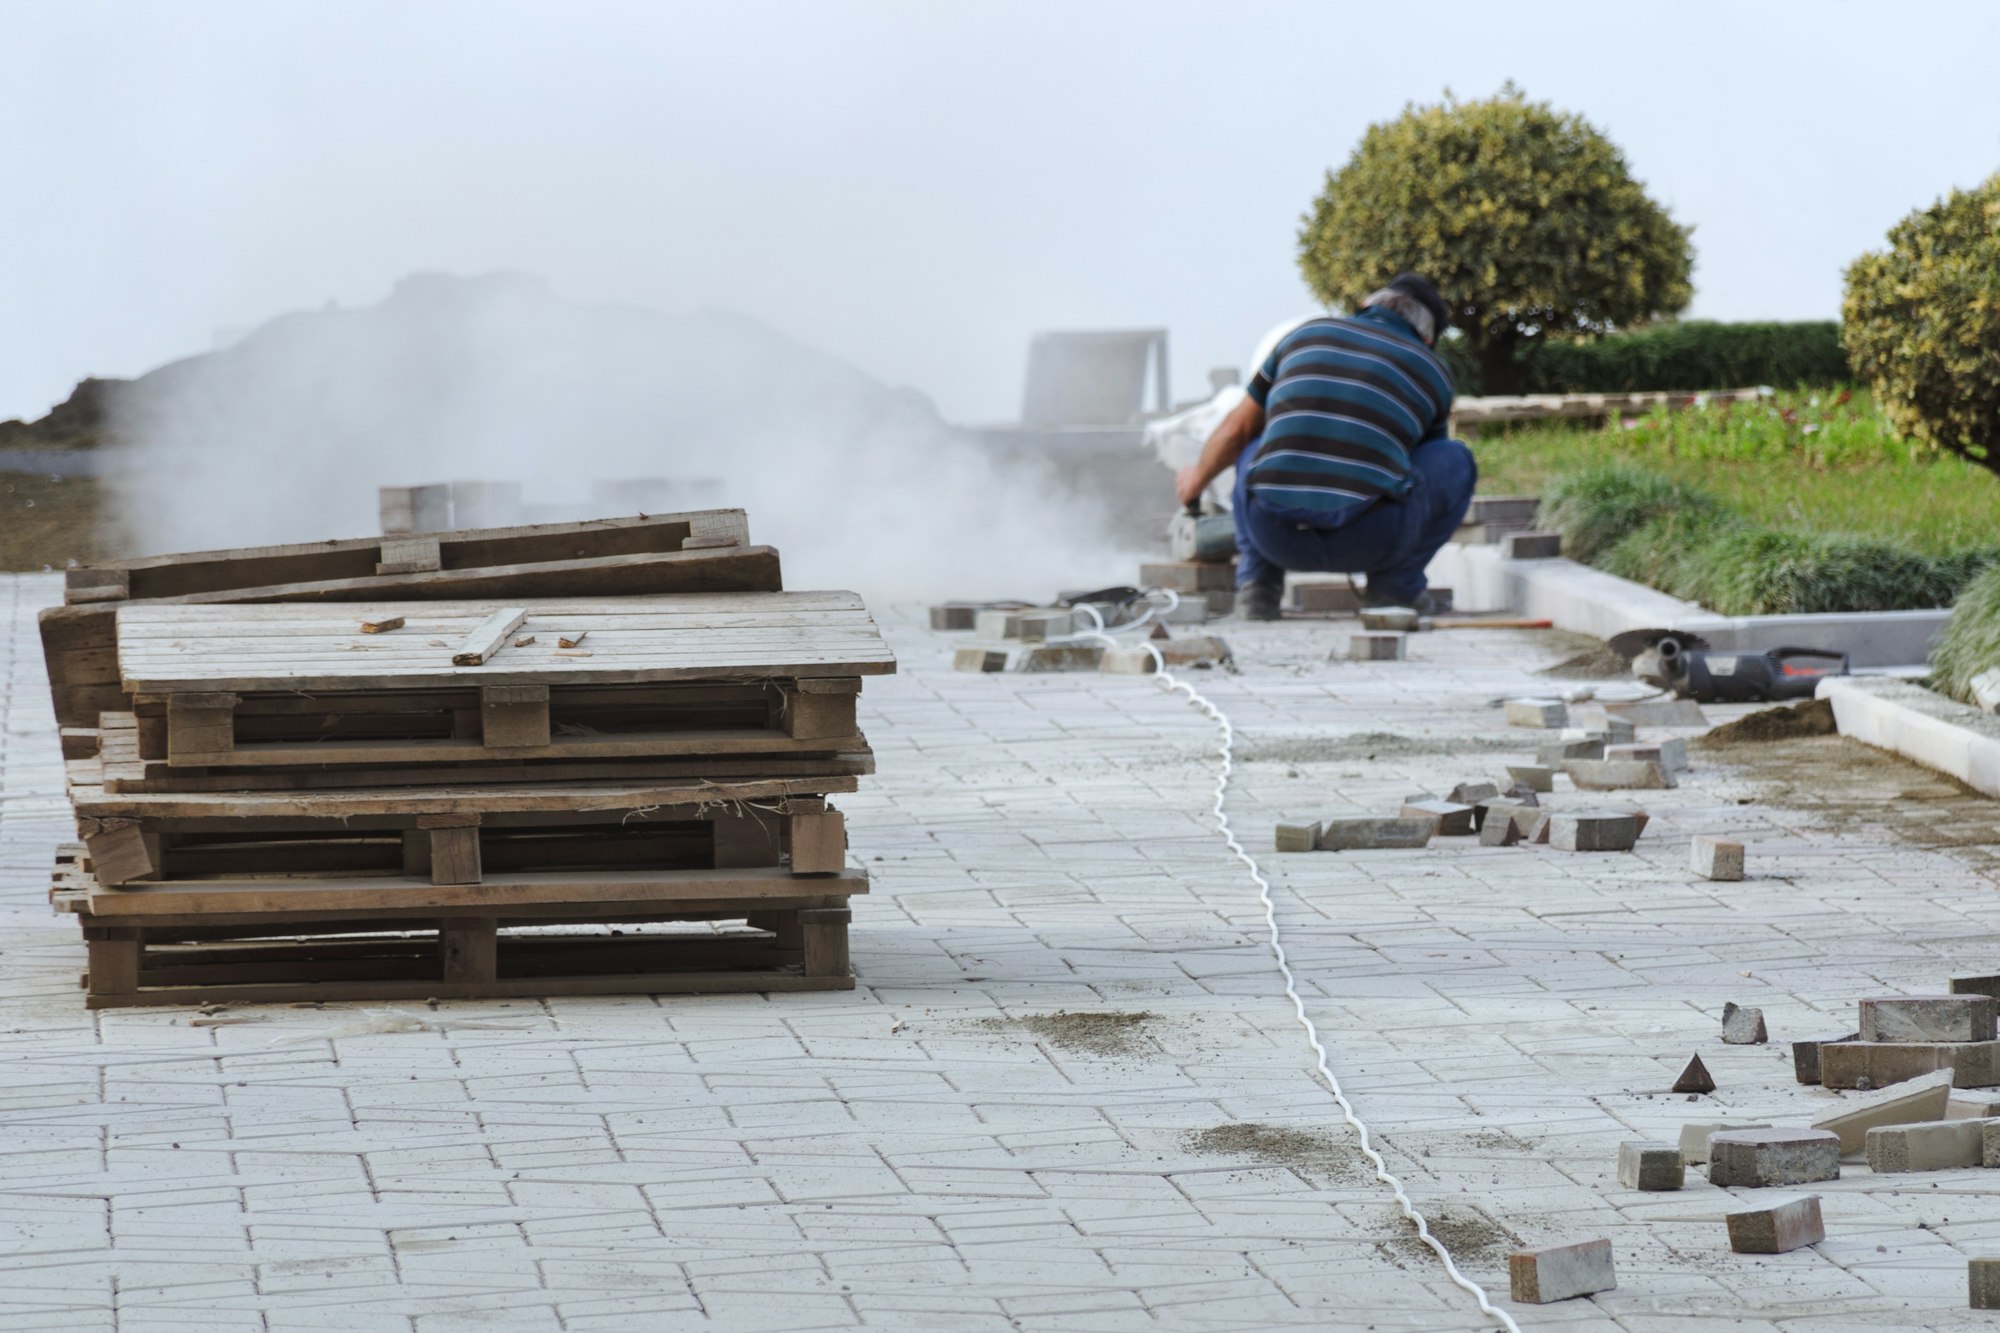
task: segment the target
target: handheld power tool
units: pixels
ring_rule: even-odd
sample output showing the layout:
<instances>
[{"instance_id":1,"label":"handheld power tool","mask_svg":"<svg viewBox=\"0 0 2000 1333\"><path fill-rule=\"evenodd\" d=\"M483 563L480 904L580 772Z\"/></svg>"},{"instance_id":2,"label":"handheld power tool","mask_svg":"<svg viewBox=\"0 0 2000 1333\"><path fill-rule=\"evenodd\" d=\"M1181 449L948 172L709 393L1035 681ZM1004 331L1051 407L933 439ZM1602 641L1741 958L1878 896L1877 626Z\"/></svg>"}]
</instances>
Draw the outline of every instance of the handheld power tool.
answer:
<instances>
[{"instance_id":1,"label":"handheld power tool","mask_svg":"<svg viewBox=\"0 0 2000 1333\"><path fill-rule=\"evenodd\" d=\"M1698 702L1765 702L1813 697L1822 678L1850 674L1849 656L1829 650L1803 647L1782 647L1759 653L1715 651L1699 635L1668 630L1636 630L1613 636L1608 645L1631 663L1633 674L1648 684Z\"/></svg>"},{"instance_id":2,"label":"handheld power tool","mask_svg":"<svg viewBox=\"0 0 2000 1333\"><path fill-rule=\"evenodd\" d=\"M1216 563L1232 560L1237 553L1234 519L1229 513L1203 514L1197 500L1188 503L1184 512L1176 514L1170 524L1168 532L1172 558L1177 561Z\"/></svg>"}]
</instances>

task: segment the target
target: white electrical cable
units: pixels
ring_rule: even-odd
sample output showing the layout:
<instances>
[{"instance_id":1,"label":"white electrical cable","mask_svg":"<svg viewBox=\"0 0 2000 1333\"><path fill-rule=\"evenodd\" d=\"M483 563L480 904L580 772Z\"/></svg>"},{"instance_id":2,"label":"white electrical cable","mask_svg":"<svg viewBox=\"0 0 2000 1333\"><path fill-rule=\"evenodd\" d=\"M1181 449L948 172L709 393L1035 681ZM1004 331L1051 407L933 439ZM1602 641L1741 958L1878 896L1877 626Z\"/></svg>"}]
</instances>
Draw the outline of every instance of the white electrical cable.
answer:
<instances>
[{"instance_id":1,"label":"white electrical cable","mask_svg":"<svg viewBox=\"0 0 2000 1333\"><path fill-rule=\"evenodd\" d=\"M1270 885L1256 860L1237 842L1225 810L1226 791L1233 771L1233 725L1218 706L1167 670L1162 656L1154 644L1142 640L1154 658L1155 678L1164 689L1184 695L1191 704L1215 722L1221 735L1217 754L1220 760L1213 810L1217 828L1230 851L1241 861L1258 887L1268 933L1269 946L1284 980L1284 990L1316 1056L1317 1068L1374 1169L1376 1180L1389 1187L1403 1216L1414 1225L1421 1240L1437 1255L1452 1282L1475 1298L1482 1313L1497 1319L1509 1333L1521 1333L1518 1325L1509 1314L1493 1305L1486 1291L1460 1271L1446 1246L1432 1235L1425 1220L1372 1143L1369 1129L1357 1114L1330 1067L1326 1049L1300 995L1281 940ZM1100 631L1077 635L1118 642Z\"/></svg>"}]
</instances>

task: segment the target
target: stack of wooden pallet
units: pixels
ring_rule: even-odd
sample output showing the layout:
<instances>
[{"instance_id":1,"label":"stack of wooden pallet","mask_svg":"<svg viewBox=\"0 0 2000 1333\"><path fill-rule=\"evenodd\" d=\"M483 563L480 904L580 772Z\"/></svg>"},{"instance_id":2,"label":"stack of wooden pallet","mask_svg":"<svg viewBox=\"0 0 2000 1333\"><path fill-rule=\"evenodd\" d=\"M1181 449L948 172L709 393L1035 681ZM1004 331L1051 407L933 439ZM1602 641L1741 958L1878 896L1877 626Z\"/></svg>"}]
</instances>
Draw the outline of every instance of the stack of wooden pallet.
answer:
<instances>
[{"instance_id":1,"label":"stack of wooden pallet","mask_svg":"<svg viewBox=\"0 0 2000 1333\"><path fill-rule=\"evenodd\" d=\"M740 510L645 518L165 557L71 571L68 605L44 613L42 628L82 842L59 853L53 900L83 923L90 1006L242 1000L383 999L847 987L848 896L867 891L866 873L847 867L843 817L826 802L873 768L855 713L862 678L895 666L863 604L850 592L782 592L776 552L749 545Z\"/></svg>"}]
</instances>

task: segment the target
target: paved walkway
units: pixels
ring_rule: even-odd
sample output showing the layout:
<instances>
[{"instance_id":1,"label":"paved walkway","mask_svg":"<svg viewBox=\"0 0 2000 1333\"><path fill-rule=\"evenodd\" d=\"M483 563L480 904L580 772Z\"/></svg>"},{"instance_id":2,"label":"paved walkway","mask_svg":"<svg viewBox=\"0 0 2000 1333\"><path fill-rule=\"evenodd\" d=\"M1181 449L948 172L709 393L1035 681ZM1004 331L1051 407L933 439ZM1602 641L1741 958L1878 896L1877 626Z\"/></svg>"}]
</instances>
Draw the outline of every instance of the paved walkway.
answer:
<instances>
[{"instance_id":1,"label":"paved walkway","mask_svg":"<svg viewBox=\"0 0 2000 1333\"><path fill-rule=\"evenodd\" d=\"M1143 677L955 675L947 638L890 614L904 672L863 696L882 774L845 805L876 891L857 905L853 994L254 1009L86 1013L75 988L82 948L43 904L50 846L69 832L32 622L54 579L0 579L5 689L0 785L0 1329L1166 1329L1490 1327L1397 1217L1317 1081L1266 950L1254 888L1206 825L1213 726ZM1760 1196L1706 1186L1646 1196L1616 1186L1618 1141L1674 1137L1684 1119L1808 1119L1836 1096L1792 1083L1783 1039L1845 1028L1860 995L1937 990L1953 971L1995 972L1994 806L1839 740L1699 765L1677 791L1647 794L1655 819L1635 855L1583 856L1444 840L1421 852L1265 856L1273 820L1392 809L1406 793L1488 776L1533 747L1487 701L1548 686L1530 673L1565 653L1545 636L1479 631L1422 636L1407 664L1328 663L1343 631L1327 623L1230 628L1243 672L1198 676L1243 732L1231 814L1269 870L1301 983L1349 1093L1467 1271L1504 1296L1506 1252L1520 1245L1609 1236L1621 1286L1591 1300L1515 1310L1525 1328L1880 1330L1966 1326L1965 1258L2000 1250L2000 1176L1976 1171L1875 1178L1854 1165L1821 1192L1830 1239L1814 1250L1760 1259L1728 1253L1720 1215ZM1725 829L1751 842L1752 880L1712 886L1684 871L1688 836ZM1722 1047L1718 1012L1726 999L1765 1007L1774 1045ZM1664 1091L1697 1050L1722 1088L1694 1102Z\"/></svg>"}]
</instances>

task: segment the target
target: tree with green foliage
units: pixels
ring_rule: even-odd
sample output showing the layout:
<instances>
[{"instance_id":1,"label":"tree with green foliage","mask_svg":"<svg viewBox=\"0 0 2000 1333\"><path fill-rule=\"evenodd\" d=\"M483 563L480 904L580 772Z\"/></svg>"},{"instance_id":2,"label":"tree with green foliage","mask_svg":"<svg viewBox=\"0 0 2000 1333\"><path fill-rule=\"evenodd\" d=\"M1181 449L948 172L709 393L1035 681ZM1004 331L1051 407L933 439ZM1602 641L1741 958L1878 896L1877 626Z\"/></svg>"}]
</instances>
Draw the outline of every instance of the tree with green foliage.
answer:
<instances>
[{"instance_id":1,"label":"tree with green foliage","mask_svg":"<svg viewBox=\"0 0 2000 1333\"><path fill-rule=\"evenodd\" d=\"M1679 311L1692 299L1690 232L1647 196L1615 145L1583 118L1531 102L1510 83L1490 100L1407 107L1396 120L1370 126L1346 165L1328 177L1299 234L1299 263L1310 287L1327 304L1351 308L1401 270L1421 272L1436 282L1491 394L1520 392L1525 358L1549 335L1599 333Z\"/></svg>"},{"instance_id":2,"label":"tree with green foliage","mask_svg":"<svg viewBox=\"0 0 2000 1333\"><path fill-rule=\"evenodd\" d=\"M1973 189L1953 192L1930 207L1911 214L1888 233L1889 250L1864 254L1846 272L1842 338L1856 372L1871 381L1877 401L1896 430L2000 474L2000 173Z\"/></svg>"}]
</instances>

